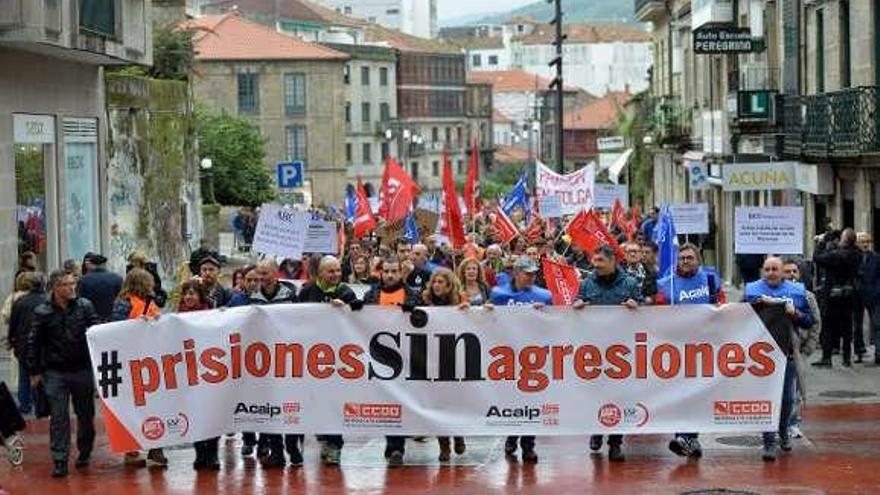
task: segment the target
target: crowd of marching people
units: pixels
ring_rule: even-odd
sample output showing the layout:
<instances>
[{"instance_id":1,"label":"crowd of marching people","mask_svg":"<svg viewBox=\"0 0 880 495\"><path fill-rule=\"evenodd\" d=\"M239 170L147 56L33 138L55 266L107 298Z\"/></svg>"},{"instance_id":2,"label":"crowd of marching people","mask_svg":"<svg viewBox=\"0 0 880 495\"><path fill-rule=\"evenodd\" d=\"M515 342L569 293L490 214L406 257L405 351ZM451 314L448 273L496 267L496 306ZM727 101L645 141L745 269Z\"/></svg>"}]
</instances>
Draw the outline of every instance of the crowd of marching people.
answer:
<instances>
[{"instance_id":1,"label":"crowd of marching people","mask_svg":"<svg viewBox=\"0 0 880 495\"><path fill-rule=\"evenodd\" d=\"M107 258L95 253L44 276L31 253L24 253L2 316L9 327L8 344L18 362L18 407L21 414L30 415L39 401L50 420L50 451L55 464L53 476L67 476L70 451L70 403L77 418L76 468L89 465L95 439L94 416L95 386L85 333L93 325L112 321L159 317L164 312L185 312L251 305L318 303L357 310L364 305L399 306L405 309L420 306L448 306L462 309L526 304L537 309L561 303L554 292L567 277L546 277L553 265L574 277L577 298L568 304L577 311L591 305L620 305L636 312L641 305L688 304L720 305L729 301L725 285L716 271L702 265L700 246L684 242L676 244L660 209L654 209L642 220L637 211L582 214L556 223L535 216L519 228L520 217L504 218L501 209L467 220L467 235L454 247L441 237L380 239L374 232L352 235L350 225L341 254L309 254L300 259L252 258L253 264L237 267L227 277L223 258L204 242L189 260L190 275L167 295L155 265L138 253L131 255L125 276L107 270ZM867 309L876 342L880 320L880 265L868 235L831 229L817 240L816 254L811 262L768 255L738 262L744 285L742 301L754 303L759 314L767 310L768 327L787 357L780 424L763 435L762 458L775 461L779 450L791 451L793 438L799 436L799 398L804 396L804 362L819 347L822 353L815 366L832 366L834 354L840 354L843 367L864 360L868 346L861 333L862 317ZM266 468L303 464L303 435L242 432L241 456L257 458ZM219 470L219 437L196 442L194 469ZM535 437L507 437L504 452L527 463L538 462ZM695 458L703 455L697 432L678 432L668 445L676 455ZM609 460L624 461L623 436L591 436L588 448L599 452L606 443ZM126 465L166 467L168 460L161 449L125 454ZM322 462L339 465L344 437L330 434L320 436ZM444 462L467 451L465 437L441 437L437 439L439 461ZM407 437L388 436L384 455L391 467L403 464ZM579 222L589 227L579 232L571 227ZM353 287L366 288L359 298Z\"/></svg>"}]
</instances>

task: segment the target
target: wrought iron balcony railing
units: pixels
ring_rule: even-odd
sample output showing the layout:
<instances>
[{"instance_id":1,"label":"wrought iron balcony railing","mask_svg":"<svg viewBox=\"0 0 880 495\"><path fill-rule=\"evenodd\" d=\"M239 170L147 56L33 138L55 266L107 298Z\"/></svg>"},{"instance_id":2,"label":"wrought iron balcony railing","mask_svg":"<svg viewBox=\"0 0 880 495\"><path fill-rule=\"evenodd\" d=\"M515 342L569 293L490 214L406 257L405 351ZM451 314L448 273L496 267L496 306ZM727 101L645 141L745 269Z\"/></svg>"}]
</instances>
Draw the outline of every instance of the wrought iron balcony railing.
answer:
<instances>
[{"instance_id":1,"label":"wrought iron balcony railing","mask_svg":"<svg viewBox=\"0 0 880 495\"><path fill-rule=\"evenodd\" d=\"M791 157L842 158L873 154L880 154L880 87L872 86L864 86L820 94L799 96L795 95L784 97L784 150L786 155Z\"/></svg>"},{"instance_id":2,"label":"wrought iron balcony railing","mask_svg":"<svg viewBox=\"0 0 880 495\"><path fill-rule=\"evenodd\" d=\"M655 97L651 108L653 113L651 119L652 125L658 144L677 144L690 135L692 123L692 111L682 104L680 97L674 95Z\"/></svg>"}]
</instances>

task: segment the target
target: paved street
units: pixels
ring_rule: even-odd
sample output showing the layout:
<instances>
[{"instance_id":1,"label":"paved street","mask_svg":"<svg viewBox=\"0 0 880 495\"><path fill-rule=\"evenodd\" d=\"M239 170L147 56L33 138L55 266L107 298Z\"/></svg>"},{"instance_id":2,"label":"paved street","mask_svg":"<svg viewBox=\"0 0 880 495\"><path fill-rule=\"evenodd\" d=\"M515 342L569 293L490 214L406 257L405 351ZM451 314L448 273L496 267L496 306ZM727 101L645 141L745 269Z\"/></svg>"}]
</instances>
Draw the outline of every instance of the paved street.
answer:
<instances>
[{"instance_id":1,"label":"paved street","mask_svg":"<svg viewBox=\"0 0 880 495\"><path fill-rule=\"evenodd\" d=\"M469 439L469 452L453 460L453 467L440 467L436 459L437 447L433 439L423 444L409 441L405 468L387 470L382 459L383 440L371 438L347 438L340 469L320 466L317 445L313 438L307 441L305 466L265 472L251 460L244 461L238 456L239 439L226 439L221 453L223 466L219 473L196 473L190 467L194 454L188 447L169 451L170 466L166 471L124 468L121 456L109 452L106 437L100 436L92 467L60 481L49 478L48 426L45 420L30 423L25 439L27 446L24 466L16 469L0 463L0 484L12 494L90 494L261 493L288 492L329 493L512 493L566 493L675 494L712 489L740 490L759 494L867 494L880 492L880 479L875 474L880 468L880 368L870 365L856 365L853 369L809 370L809 395L804 415L805 439L798 440L792 453L782 455L777 463L764 463L760 458L758 436L715 436L703 438L704 458L697 462L680 459L666 450L667 436L642 436L626 440L627 462L611 465L605 457L589 455L585 437L542 438L538 440L539 465L531 466L505 460L502 439L486 438Z\"/></svg>"}]
</instances>

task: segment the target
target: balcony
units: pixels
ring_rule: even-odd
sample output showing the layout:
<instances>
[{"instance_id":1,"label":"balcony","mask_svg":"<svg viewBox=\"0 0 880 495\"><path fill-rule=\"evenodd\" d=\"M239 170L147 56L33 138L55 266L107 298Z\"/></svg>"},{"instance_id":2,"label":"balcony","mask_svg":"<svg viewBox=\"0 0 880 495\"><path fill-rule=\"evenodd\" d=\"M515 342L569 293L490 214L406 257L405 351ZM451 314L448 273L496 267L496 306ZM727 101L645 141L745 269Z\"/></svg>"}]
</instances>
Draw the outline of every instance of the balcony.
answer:
<instances>
[{"instance_id":1,"label":"balcony","mask_svg":"<svg viewBox=\"0 0 880 495\"><path fill-rule=\"evenodd\" d=\"M849 158L880 153L880 87L870 87L866 86L841 90L823 94L785 96L784 101L784 150L786 155L793 158L801 156L813 158Z\"/></svg>"},{"instance_id":2,"label":"balcony","mask_svg":"<svg viewBox=\"0 0 880 495\"><path fill-rule=\"evenodd\" d=\"M664 1L658 0L635 0L635 19L641 22L650 22L656 20L666 13Z\"/></svg>"},{"instance_id":3,"label":"balcony","mask_svg":"<svg viewBox=\"0 0 880 495\"><path fill-rule=\"evenodd\" d=\"M652 103L648 107L652 114L650 122L656 137L656 143L660 145L682 145L685 141L689 141L692 123L692 113L690 109L685 107L677 95L654 97Z\"/></svg>"}]
</instances>

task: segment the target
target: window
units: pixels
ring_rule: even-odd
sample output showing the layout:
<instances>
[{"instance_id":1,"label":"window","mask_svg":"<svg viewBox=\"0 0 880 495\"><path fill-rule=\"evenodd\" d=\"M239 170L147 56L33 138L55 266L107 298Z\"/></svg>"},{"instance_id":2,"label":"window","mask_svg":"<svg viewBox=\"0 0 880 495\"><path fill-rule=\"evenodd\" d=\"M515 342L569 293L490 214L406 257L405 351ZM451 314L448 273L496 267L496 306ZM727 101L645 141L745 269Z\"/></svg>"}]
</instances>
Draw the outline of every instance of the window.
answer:
<instances>
[{"instance_id":1,"label":"window","mask_svg":"<svg viewBox=\"0 0 880 495\"><path fill-rule=\"evenodd\" d=\"M307 130L305 125L294 125L286 127L286 138L287 158L290 160L301 160L305 161L307 158L307 150L306 146L307 142Z\"/></svg>"},{"instance_id":2,"label":"window","mask_svg":"<svg viewBox=\"0 0 880 495\"><path fill-rule=\"evenodd\" d=\"M461 126L457 126L457 140L459 144L460 145L464 145L463 138L463 131Z\"/></svg>"},{"instance_id":3,"label":"window","mask_svg":"<svg viewBox=\"0 0 880 495\"><path fill-rule=\"evenodd\" d=\"M493 66L497 66L498 64L498 56L496 55L490 55L488 58L488 65Z\"/></svg>"},{"instance_id":4,"label":"window","mask_svg":"<svg viewBox=\"0 0 880 495\"><path fill-rule=\"evenodd\" d=\"M46 172L55 168L56 141L55 117L48 115L13 114L13 122L15 142L14 149L16 208L15 212L18 224L18 247L20 251L31 251L36 253L39 267L47 267L47 253L50 244L54 245L57 241L56 236L61 229L50 228L50 224L56 224L58 220L47 207L49 198L46 185Z\"/></svg>"},{"instance_id":5,"label":"window","mask_svg":"<svg viewBox=\"0 0 880 495\"><path fill-rule=\"evenodd\" d=\"M379 109L380 111L380 121L385 122L390 121L390 107L388 103L380 103Z\"/></svg>"},{"instance_id":6,"label":"window","mask_svg":"<svg viewBox=\"0 0 880 495\"><path fill-rule=\"evenodd\" d=\"M361 116L361 121L365 123L369 122L371 121L370 114L370 103L366 102L362 103Z\"/></svg>"},{"instance_id":7,"label":"window","mask_svg":"<svg viewBox=\"0 0 880 495\"><path fill-rule=\"evenodd\" d=\"M440 174L439 173L439 161L433 161L432 164L432 175L437 178Z\"/></svg>"},{"instance_id":8,"label":"window","mask_svg":"<svg viewBox=\"0 0 880 495\"><path fill-rule=\"evenodd\" d=\"M64 161L61 174L62 190L64 194L59 197L60 219L64 228L59 230L65 233L64 254L61 256L65 259L81 259L86 253L100 248L99 226L98 159L97 137L98 123L96 119L80 118L65 118L63 122L64 138Z\"/></svg>"},{"instance_id":9,"label":"window","mask_svg":"<svg viewBox=\"0 0 880 495\"><path fill-rule=\"evenodd\" d=\"M306 76L302 73L290 73L284 75L284 87L285 111L287 115L304 115L306 112Z\"/></svg>"},{"instance_id":10,"label":"window","mask_svg":"<svg viewBox=\"0 0 880 495\"><path fill-rule=\"evenodd\" d=\"M239 73L237 78L238 80L238 109L240 114L254 114L259 113L259 82L258 75L253 73Z\"/></svg>"},{"instance_id":11,"label":"window","mask_svg":"<svg viewBox=\"0 0 880 495\"><path fill-rule=\"evenodd\" d=\"M352 144L347 142L346 147L346 152L345 150L346 156L346 162L350 164L351 162L352 164Z\"/></svg>"},{"instance_id":12,"label":"window","mask_svg":"<svg viewBox=\"0 0 880 495\"><path fill-rule=\"evenodd\" d=\"M365 66L361 67L361 84L364 86L369 86L370 84L370 70L368 66Z\"/></svg>"},{"instance_id":13,"label":"window","mask_svg":"<svg viewBox=\"0 0 880 495\"><path fill-rule=\"evenodd\" d=\"M432 130L432 142L438 142L439 140L439 131L438 127L433 127Z\"/></svg>"},{"instance_id":14,"label":"window","mask_svg":"<svg viewBox=\"0 0 880 495\"><path fill-rule=\"evenodd\" d=\"M346 15L350 15L352 14L352 10L351 6L344 6L343 11L344 14Z\"/></svg>"},{"instance_id":15,"label":"window","mask_svg":"<svg viewBox=\"0 0 880 495\"><path fill-rule=\"evenodd\" d=\"M445 131L445 143L447 146L450 145L451 141L451 128L446 126Z\"/></svg>"},{"instance_id":16,"label":"window","mask_svg":"<svg viewBox=\"0 0 880 495\"><path fill-rule=\"evenodd\" d=\"M816 72L815 76L816 80L816 92L819 93L824 92L824 24L824 11L820 9L816 11Z\"/></svg>"},{"instance_id":17,"label":"window","mask_svg":"<svg viewBox=\"0 0 880 495\"><path fill-rule=\"evenodd\" d=\"M388 86L388 68L383 67L379 69L380 86Z\"/></svg>"},{"instance_id":18,"label":"window","mask_svg":"<svg viewBox=\"0 0 880 495\"><path fill-rule=\"evenodd\" d=\"M840 86L847 89L851 84L850 37L850 5L848 0L840 0L838 9L839 17L840 54Z\"/></svg>"},{"instance_id":19,"label":"window","mask_svg":"<svg viewBox=\"0 0 880 495\"><path fill-rule=\"evenodd\" d=\"M382 142L381 145L381 156L383 163L390 155L390 147L388 142Z\"/></svg>"},{"instance_id":20,"label":"window","mask_svg":"<svg viewBox=\"0 0 880 495\"><path fill-rule=\"evenodd\" d=\"M473 55L472 56L472 64L471 62L472 67L480 67L481 65L481 55L479 54L475 54Z\"/></svg>"},{"instance_id":21,"label":"window","mask_svg":"<svg viewBox=\"0 0 880 495\"><path fill-rule=\"evenodd\" d=\"M112 37L116 34L115 0L80 0L79 4L80 10L79 27L85 31L94 34Z\"/></svg>"},{"instance_id":22,"label":"window","mask_svg":"<svg viewBox=\"0 0 880 495\"><path fill-rule=\"evenodd\" d=\"M370 143L362 143L362 150L363 162L366 166L372 163L372 152Z\"/></svg>"},{"instance_id":23,"label":"window","mask_svg":"<svg viewBox=\"0 0 880 495\"><path fill-rule=\"evenodd\" d=\"M391 9L387 9L386 11L386 15L395 15L399 14L399 9L393 8Z\"/></svg>"},{"instance_id":24,"label":"window","mask_svg":"<svg viewBox=\"0 0 880 495\"><path fill-rule=\"evenodd\" d=\"M346 64L343 69L343 74L344 84L350 84L350 65Z\"/></svg>"},{"instance_id":25,"label":"window","mask_svg":"<svg viewBox=\"0 0 880 495\"><path fill-rule=\"evenodd\" d=\"M345 122L350 124L351 120L351 104L350 102L346 102L345 107Z\"/></svg>"},{"instance_id":26,"label":"window","mask_svg":"<svg viewBox=\"0 0 880 495\"><path fill-rule=\"evenodd\" d=\"M418 162L412 162L411 166L410 175L413 180L417 182L419 178L419 166Z\"/></svg>"}]
</instances>

